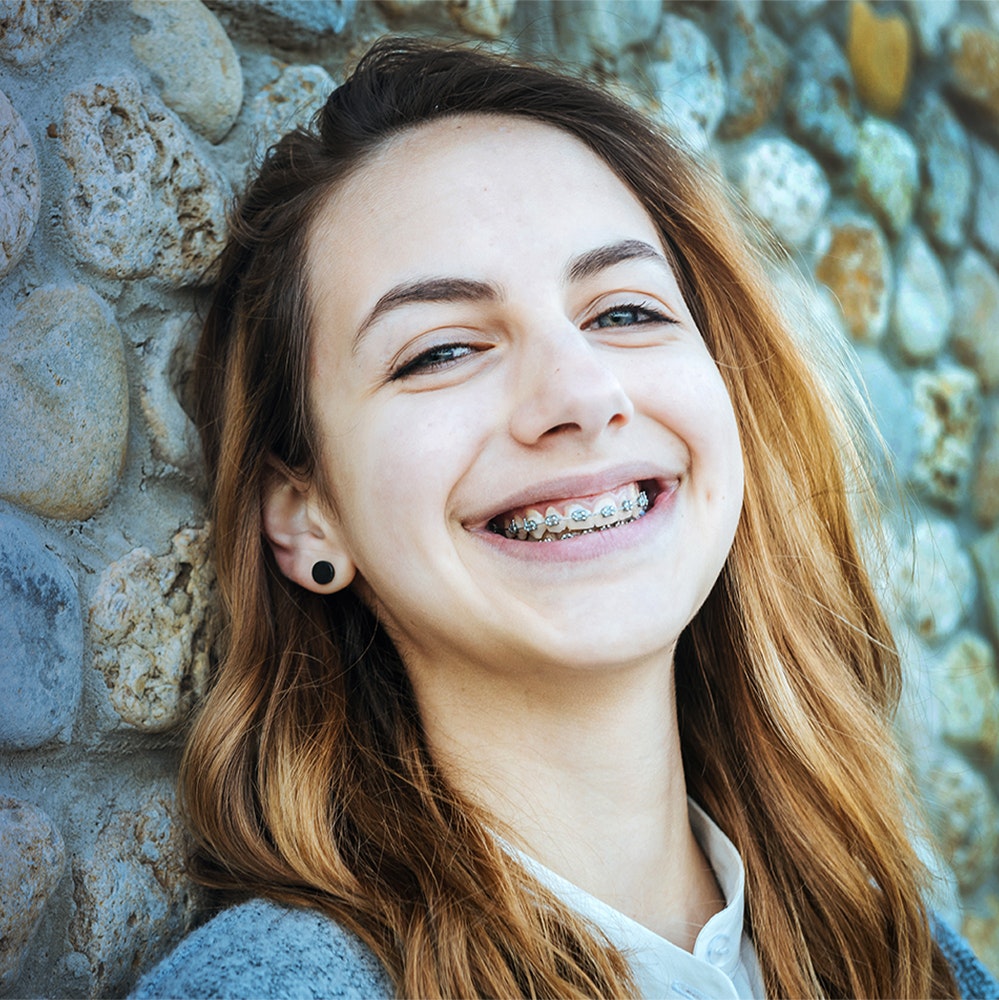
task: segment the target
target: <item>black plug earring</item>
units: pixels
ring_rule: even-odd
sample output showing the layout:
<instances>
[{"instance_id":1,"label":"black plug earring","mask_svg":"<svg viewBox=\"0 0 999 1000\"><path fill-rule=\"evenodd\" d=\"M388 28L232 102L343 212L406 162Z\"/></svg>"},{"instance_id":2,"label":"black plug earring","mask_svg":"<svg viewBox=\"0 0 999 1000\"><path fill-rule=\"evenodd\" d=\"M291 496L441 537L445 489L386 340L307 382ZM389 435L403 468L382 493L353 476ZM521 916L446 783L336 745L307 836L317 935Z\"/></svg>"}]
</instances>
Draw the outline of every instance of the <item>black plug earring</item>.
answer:
<instances>
[{"instance_id":1,"label":"black plug earring","mask_svg":"<svg viewBox=\"0 0 999 1000\"><path fill-rule=\"evenodd\" d=\"M317 561L312 568L312 577L317 585L324 586L332 582L335 576L335 569L332 563L328 561Z\"/></svg>"}]
</instances>

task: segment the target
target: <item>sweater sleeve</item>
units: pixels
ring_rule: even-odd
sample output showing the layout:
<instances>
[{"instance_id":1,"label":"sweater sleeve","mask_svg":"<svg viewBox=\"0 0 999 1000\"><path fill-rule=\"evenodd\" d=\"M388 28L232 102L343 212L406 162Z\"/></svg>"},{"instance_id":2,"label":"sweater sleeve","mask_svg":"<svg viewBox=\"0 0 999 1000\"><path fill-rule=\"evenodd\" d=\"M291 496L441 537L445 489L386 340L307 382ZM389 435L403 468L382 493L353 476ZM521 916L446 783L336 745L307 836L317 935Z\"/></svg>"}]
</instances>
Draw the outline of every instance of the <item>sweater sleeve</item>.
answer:
<instances>
[{"instance_id":1,"label":"sweater sleeve","mask_svg":"<svg viewBox=\"0 0 999 1000\"><path fill-rule=\"evenodd\" d=\"M999 983L977 958L966 941L938 917L933 917L933 935L950 965L958 984L963 1000L999 1000Z\"/></svg>"},{"instance_id":2,"label":"sweater sleeve","mask_svg":"<svg viewBox=\"0 0 999 1000\"><path fill-rule=\"evenodd\" d=\"M266 998L276 1000L389 1000L395 995L392 983L376 956L357 938L326 916L309 910L285 907L263 900L255 900L224 911L184 939L169 956L142 978L132 995L137 1000L163 1000L167 998Z\"/></svg>"}]
</instances>

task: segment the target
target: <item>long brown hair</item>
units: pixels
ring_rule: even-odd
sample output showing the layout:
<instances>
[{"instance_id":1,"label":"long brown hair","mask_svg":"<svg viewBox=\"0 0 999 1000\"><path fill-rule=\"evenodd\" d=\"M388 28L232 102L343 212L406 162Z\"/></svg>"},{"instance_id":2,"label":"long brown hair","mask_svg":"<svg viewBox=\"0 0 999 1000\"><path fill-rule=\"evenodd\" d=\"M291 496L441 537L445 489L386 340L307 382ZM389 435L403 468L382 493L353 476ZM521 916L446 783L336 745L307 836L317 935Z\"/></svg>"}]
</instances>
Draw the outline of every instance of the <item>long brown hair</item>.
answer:
<instances>
[{"instance_id":1,"label":"long brown hair","mask_svg":"<svg viewBox=\"0 0 999 1000\"><path fill-rule=\"evenodd\" d=\"M828 399L788 330L717 180L676 140L619 101L583 82L484 52L385 38L372 48L307 129L292 132L273 148L237 207L196 361L197 413L211 483L217 569L227 627L215 683L192 732L183 767L183 795L197 843L194 871L209 886L321 909L361 936L377 953L403 996L621 996L635 991L624 959L507 856L488 831L488 821L450 787L428 754L412 689L398 653L361 601L349 590L328 598L299 589L278 572L261 534L261 497L271 455L321 484L323 476L309 401L310 308L305 275L310 225L337 186L392 134L455 113L521 115L566 131L588 145L641 200L675 260L683 293L727 384L740 425L747 472L745 506L729 560L704 607L680 639L675 667L687 787L734 841L746 863L748 920L769 996L890 997L954 996L956 987L931 933L921 893L922 870L908 842L889 727L900 684L899 660L858 551L847 498L842 435L837 434Z\"/></svg>"}]
</instances>

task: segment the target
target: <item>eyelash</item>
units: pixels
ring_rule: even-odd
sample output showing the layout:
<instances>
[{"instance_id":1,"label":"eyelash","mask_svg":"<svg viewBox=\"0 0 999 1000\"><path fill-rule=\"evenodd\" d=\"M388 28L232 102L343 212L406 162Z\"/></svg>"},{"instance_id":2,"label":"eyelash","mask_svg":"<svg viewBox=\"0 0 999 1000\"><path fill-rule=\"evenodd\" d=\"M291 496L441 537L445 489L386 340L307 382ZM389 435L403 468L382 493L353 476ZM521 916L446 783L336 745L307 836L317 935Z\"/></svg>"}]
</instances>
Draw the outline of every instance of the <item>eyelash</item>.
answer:
<instances>
[{"instance_id":1,"label":"eyelash","mask_svg":"<svg viewBox=\"0 0 999 1000\"><path fill-rule=\"evenodd\" d=\"M448 367L453 363L477 350L474 346L464 342L455 342L437 345L421 353L392 372L389 377L390 381L400 380L413 375L436 371ZM676 320L645 304L631 303L622 303L605 310L588 323L586 328L613 329L656 323L675 324ZM617 325L596 326L600 320L615 313L628 313L641 314L648 318L629 323ZM446 353L451 356L443 357Z\"/></svg>"}]
</instances>

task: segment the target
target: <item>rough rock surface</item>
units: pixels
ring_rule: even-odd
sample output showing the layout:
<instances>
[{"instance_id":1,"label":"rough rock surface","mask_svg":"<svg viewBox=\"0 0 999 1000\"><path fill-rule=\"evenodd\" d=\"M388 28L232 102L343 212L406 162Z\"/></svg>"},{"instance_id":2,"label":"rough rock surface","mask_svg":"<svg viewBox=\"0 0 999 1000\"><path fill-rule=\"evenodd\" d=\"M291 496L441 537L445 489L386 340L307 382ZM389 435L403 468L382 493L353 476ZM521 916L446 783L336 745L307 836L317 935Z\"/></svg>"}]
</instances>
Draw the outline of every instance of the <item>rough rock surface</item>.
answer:
<instances>
[{"instance_id":1,"label":"rough rock surface","mask_svg":"<svg viewBox=\"0 0 999 1000\"><path fill-rule=\"evenodd\" d=\"M999 399L993 398L987 406L983 420L982 443L972 485L972 513L980 525L988 529L999 520Z\"/></svg>"},{"instance_id":2,"label":"rough rock surface","mask_svg":"<svg viewBox=\"0 0 999 1000\"><path fill-rule=\"evenodd\" d=\"M72 176L65 202L64 223L77 254L84 262L110 278L139 278L153 276L175 287L208 281L208 269L223 244L225 188L220 176L199 151L183 124L156 96L143 92L136 78L124 74L110 83L71 93L66 99L61 151Z\"/></svg>"},{"instance_id":3,"label":"rough rock surface","mask_svg":"<svg viewBox=\"0 0 999 1000\"><path fill-rule=\"evenodd\" d=\"M973 226L975 237L994 262L999 266L999 153L984 143L976 142L972 144L973 156L979 182L974 205Z\"/></svg>"},{"instance_id":4,"label":"rough rock surface","mask_svg":"<svg viewBox=\"0 0 999 1000\"><path fill-rule=\"evenodd\" d=\"M156 558L146 548L137 548L107 567L94 593L89 610L90 632L96 666L103 674L114 710L126 725L148 732L169 730L184 721L204 690L208 674L208 650L211 639L211 608L214 571L207 557L208 529L183 528L174 536L170 553Z\"/></svg>"},{"instance_id":5,"label":"rough rock surface","mask_svg":"<svg viewBox=\"0 0 999 1000\"><path fill-rule=\"evenodd\" d=\"M990 765L999 755L999 685L997 681L995 656L990 645L981 637L968 630L958 634L947 646L934 666L933 690L941 705L942 736L955 748Z\"/></svg>"},{"instance_id":6,"label":"rough rock surface","mask_svg":"<svg viewBox=\"0 0 999 1000\"><path fill-rule=\"evenodd\" d=\"M43 517L84 520L105 504L116 486L125 457L128 425L128 392L122 339L108 305L89 289L81 286L39 288L21 305L15 325L0 334L0 418L4 425L5 445L0 454L0 495Z\"/></svg>"},{"instance_id":7,"label":"rough rock surface","mask_svg":"<svg viewBox=\"0 0 999 1000\"><path fill-rule=\"evenodd\" d=\"M771 118L781 98L789 65L789 51L782 41L764 25L749 19L740 11L735 11L727 28L724 50L728 72L728 92L727 109L718 133L726 138L741 138L755 131Z\"/></svg>"},{"instance_id":8,"label":"rough rock surface","mask_svg":"<svg viewBox=\"0 0 999 1000\"><path fill-rule=\"evenodd\" d=\"M953 89L961 98L969 102L995 132L999 133L999 32L970 24L956 24L949 33L947 47L950 64L950 82Z\"/></svg>"},{"instance_id":9,"label":"rough rock surface","mask_svg":"<svg viewBox=\"0 0 999 1000\"><path fill-rule=\"evenodd\" d=\"M616 58L622 50L652 38L660 21L662 6L657 0L581 0L570 4L561 3L553 5L556 31L561 44L574 54L578 53L580 44L589 45L596 54L605 58Z\"/></svg>"},{"instance_id":10,"label":"rough rock surface","mask_svg":"<svg viewBox=\"0 0 999 1000\"><path fill-rule=\"evenodd\" d=\"M939 353L947 339L953 315L953 303L946 275L940 262L918 230L914 228L908 234L901 247L897 270L897 288L892 315L892 324L899 348L907 359L914 362L929 360Z\"/></svg>"},{"instance_id":11,"label":"rough rock surface","mask_svg":"<svg viewBox=\"0 0 999 1000\"><path fill-rule=\"evenodd\" d=\"M992 390L999 387L999 275L983 256L969 248L960 258L954 272L955 319L953 344L956 357L976 372L985 390Z\"/></svg>"},{"instance_id":12,"label":"rough rock surface","mask_svg":"<svg viewBox=\"0 0 999 1000\"><path fill-rule=\"evenodd\" d=\"M937 372L917 372L913 382L913 396L917 417L918 453L912 476L913 483L924 490L929 497L949 509L956 509L965 499L973 462L974 449L981 413L981 402L978 381L974 373L957 365L942 364Z\"/></svg>"},{"instance_id":13,"label":"rough rock surface","mask_svg":"<svg viewBox=\"0 0 999 1000\"><path fill-rule=\"evenodd\" d=\"M17 264L28 245L34 232L39 213L41 192L37 159L31 139L21 119L4 93L0 90L0 277L6 274Z\"/></svg>"},{"instance_id":14,"label":"rough rock surface","mask_svg":"<svg viewBox=\"0 0 999 1000\"><path fill-rule=\"evenodd\" d=\"M856 339L863 342L875 342L880 340L887 326L893 283L891 260L885 236L872 218L851 213L838 213L819 229L816 239L816 278L829 288L838 302L849 330Z\"/></svg>"},{"instance_id":15,"label":"rough rock surface","mask_svg":"<svg viewBox=\"0 0 999 1000\"><path fill-rule=\"evenodd\" d=\"M26 949L40 922L46 902L59 882L65 868L65 848L59 832L42 810L22 801L0 795L0 993L7 995L17 979Z\"/></svg>"},{"instance_id":16,"label":"rough rock surface","mask_svg":"<svg viewBox=\"0 0 999 1000\"><path fill-rule=\"evenodd\" d=\"M903 379L889 364L881 353L873 348L861 346L857 350L857 363L865 391L876 419L878 429L891 456L893 468L885 471L904 482L909 476L915 459L914 428L911 390ZM870 471L879 476L883 470L876 468Z\"/></svg>"},{"instance_id":17,"label":"rough rock surface","mask_svg":"<svg viewBox=\"0 0 999 1000\"><path fill-rule=\"evenodd\" d=\"M150 966L192 923L196 898L192 887L181 874L184 857L184 840L169 790L153 788L141 806L114 809L106 820L92 848L73 858L74 900L76 911L69 930L71 943L85 957L90 968L94 995L123 995L133 985L139 970Z\"/></svg>"},{"instance_id":18,"label":"rough rock surface","mask_svg":"<svg viewBox=\"0 0 999 1000\"><path fill-rule=\"evenodd\" d=\"M198 0L132 0L131 10L148 24L148 30L132 35L132 49L160 83L160 93L165 103L196 131L216 144L226 135L239 113L243 98L243 77L238 56L217 18Z\"/></svg>"},{"instance_id":19,"label":"rough rock surface","mask_svg":"<svg viewBox=\"0 0 999 1000\"><path fill-rule=\"evenodd\" d=\"M87 8L90 0L4 0L0 5L0 58L18 66L30 66L36 63L71 30Z\"/></svg>"},{"instance_id":20,"label":"rough rock surface","mask_svg":"<svg viewBox=\"0 0 999 1000\"><path fill-rule=\"evenodd\" d=\"M488 38L499 38L511 22L516 6L517 0L447 0L447 10L453 21L460 27L478 36Z\"/></svg>"},{"instance_id":21,"label":"rough rock surface","mask_svg":"<svg viewBox=\"0 0 999 1000\"><path fill-rule=\"evenodd\" d=\"M999 528L995 528L987 534L980 537L972 544L971 549L980 580L986 610L993 641L999 641Z\"/></svg>"},{"instance_id":22,"label":"rough rock surface","mask_svg":"<svg viewBox=\"0 0 999 1000\"><path fill-rule=\"evenodd\" d=\"M941 48L943 32L957 14L959 5L957 0L906 0L905 7L908 15L913 24L920 50L923 54L931 57L937 55Z\"/></svg>"},{"instance_id":23,"label":"rough rock surface","mask_svg":"<svg viewBox=\"0 0 999 1000\"><path fill-rule=\"evenodd\" d=\"M898 127L875 118L868 118L862 124L858 134L856 174L856 185L859 197L872 209L892 233L899 233L911 220L919 181L919 157L917 149L908 135Z\"/></svg>"},{"instance_id":24,"label":"rough rock surface","mask_svg":"<svg viewBox=\"0 0 999 1000\"><path fill-rule=\"evenodd\" d=\"M282 46L301 46L307 49L319 48L336 36L341 34L354 17L358 0L324 0L320 3L313 0L254 0L252 17L247 16L245 0L208 0L206 6L229 15L230 30L238 32L248 38Z\"/></svg>"},{"instance_id":25,"label":"rough rock surface","mask_svg":"<svg viewBox=\"0 0 999 1000\"><path fill-rule=\"evenodd\" d=\"M904 17L895 11L882 16L865 0L853 0L850 7L847 47L850 65L859 97L876 114L890 118L899 112L907 93L912 60L910 27Z\"/></svg>"},{"instance_id":26,"label":"rough rock surface","mask_svg":"<svg viewBox=\"0 0 999 1000\"><path fill-rule=\"evenodd\" d=\"M47 548L44 539L25 521L12 515L0 513L0 705L0 750L23 750L38 747L57 737L66 738L73 721L82 686L83 628L77 585L60 559Z\"/></svg>"},{"instance_id":27,"label":"rough rock surface","mask_svg":"<svg viewBox=\"0 0 999 1000\"><path fill-rule=\"evenodd\" d=\"M784 137L752 139L735 155L733 178L748 207L759 217L764 220L778 237L790 244L804 244L824 214L829 201L830 189L823 170L808 152Z\"/></svg>"}]
</instances>

